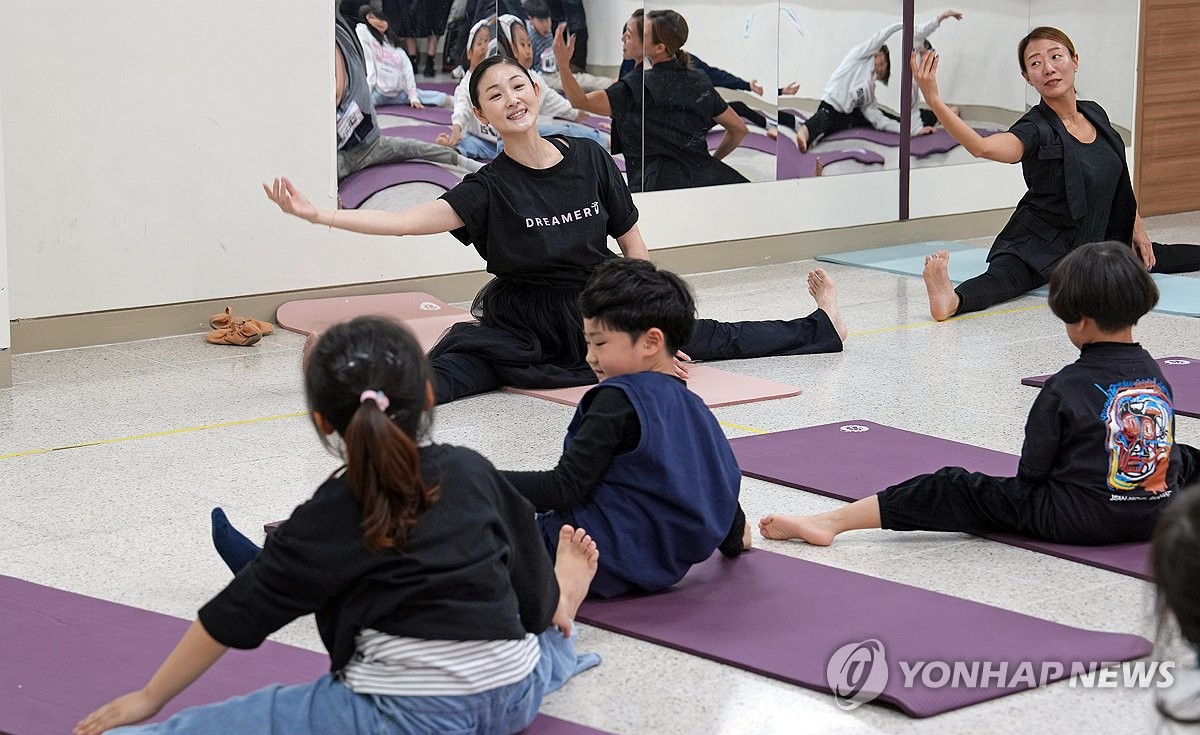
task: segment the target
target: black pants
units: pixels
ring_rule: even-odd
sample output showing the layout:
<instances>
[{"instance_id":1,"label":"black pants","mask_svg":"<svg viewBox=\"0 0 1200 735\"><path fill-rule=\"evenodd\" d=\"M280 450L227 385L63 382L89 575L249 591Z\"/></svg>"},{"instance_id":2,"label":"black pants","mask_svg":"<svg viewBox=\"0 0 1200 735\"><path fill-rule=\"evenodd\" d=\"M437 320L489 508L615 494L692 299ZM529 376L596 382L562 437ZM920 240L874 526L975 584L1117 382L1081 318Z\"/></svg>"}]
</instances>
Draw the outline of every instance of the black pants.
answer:
<instances>
[{"instance_id":1,"label":"black pants","mask_svg":"<svg viewBox=\"0 0 1200 735\"><path fill-rule=\"evenodd\" d=\"M748 122L762 128L767 128L767 120L764 114L750 107L740 100L735 100L728 103L729 107L733 109L737 115L741 117Z\"/></svg>"},{"instance_id":2,"label":"black pants","mask_svg":"<svg viewBox=\"0 0 1200 735\"><path fill-rule=\"evenodd\" d=\"M878 493L882 528L901 531L922 530L981 534L1006 532L1058 543L1081 545L1098 545L1149 540L1161 512L1170 499L1114 502L1100 492L1074 491L1059 487L1027 485L1015 478L998 478L957 467L947 467L932 473L915 477ZM1179 493L1200 479L1200 451L1186 445L1175 444L1170 461L1183 464Z\"/></svg>"},{"instance_id":3,"label":"black pants","mask_svg":"<svg viewBox=\"0 0 1200 735\"><path fill-rule=\"evenodd\" d=\"M817 112L802 124L808 129L808 144L812 145L826 134L854 127L861 127L872 128L871 124L858 108L849 113L843 113L838 111L826 102L822 101L819 106Z\"/></svg>"},{"instance_id":4,"label":"black pants","mask_svg":"<svg viewBox=\"0 0 1200 735\"><path fill-rule=\"evenodd\" d=\"M735 322L729 323L706 319L697 320L693 336L682 351L694 360L716 360L811 354L842 351L842 343L826 313L819 309L806 317L790 320ZM505 384L489 361L475 354L464 352L448 352L433 359L436 403L443 404L467 396L499 389ZM588 367L580 366L580 386L597 382Z\"/></svg>"},{"instance_id":5,"label":"black pants","mask_svg":"<svg viewBox=\"0 0 1200 735\"><path fill-rule=\"evenodd\" d=\"M935 127L939 122L937 116L931 109L925 108L917 108L921 122L924 127ZM900 123L900 116L886 110L880 110L887 117Z\"/></svg>"},{"instance_id":6,"label":"black pants","mask_svg":"<svg viewBox=\"0 0 1200 735\"><path fill-rule=\"evenodd\" d=\"M1044 285L1049 281L1049 273L1044 275L1034 270L1015 255L1001 253L992 259L985 273L963 282L954 289L961 299L957 314L983 310L995 304L1010 300ZM1157 265L1151 271L1157 273L1182 273L1200 271L1200 245L1152 243Z\"/></svg>"}]
</instances>

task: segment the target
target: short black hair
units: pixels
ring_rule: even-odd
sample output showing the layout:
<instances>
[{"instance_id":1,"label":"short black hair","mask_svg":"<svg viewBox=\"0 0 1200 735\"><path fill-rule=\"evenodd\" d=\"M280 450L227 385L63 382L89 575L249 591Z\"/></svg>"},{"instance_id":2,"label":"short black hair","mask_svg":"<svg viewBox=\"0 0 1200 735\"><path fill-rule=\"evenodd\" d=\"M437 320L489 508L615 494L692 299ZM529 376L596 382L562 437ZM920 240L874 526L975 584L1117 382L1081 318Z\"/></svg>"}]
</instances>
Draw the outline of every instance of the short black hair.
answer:
<instances>
[{"instance_id":1,"label":"short black hair","mask_svg":"<svg viewBox=\"0 0 1200 735\"><path fill-rule=\"evenodd\" d=\"M542 19L551 17L551 11L548 3L544 0L524 0L522 6L530 19Z\"/></svg>"},{"instance_id":2,"label":"short black hair","mask_svg":"<svg viewBox=\"0 0 1200 735\"><path fill-rule=\"evenodd\" d=\"M1081 245L1060 260L1051 277L1049 287L1049 305L1054 314L1066 323L1078 323L1083 317L1091 318L1102 331L1111 332L1132 326L1158 303L1158 288L1141 261L1135 256L1130 245L1112 241Z\"/></svg>"},{"instance_id":3,"label":"short black hair","mask_svg":"<svg viewBox=\"0 0 1200 735\"><path fill-rule=\"evenodd\" d=\"M884 43L879 50L879 53L882 53L885 59L886 67L884 74L877 79L885 85L887 85L890 79L891 68L890 53L888 46Z\"/></svg>"},{"instance_id":4,"label":"short black hair","mask_svg":"<svg viewBox=\"0 0 1200 735\"><path fill-rule=\"evenodd\" d=\"M663 332L668 352L672 355L690 340L695 326L695 302L688 286L677 274L657 268L648 261L630 258L611 258L595 269L580 295L581 314L584 318L597 320L611 329L629 334L634 339L656 326Z\"/></svg>"}]
</instances>

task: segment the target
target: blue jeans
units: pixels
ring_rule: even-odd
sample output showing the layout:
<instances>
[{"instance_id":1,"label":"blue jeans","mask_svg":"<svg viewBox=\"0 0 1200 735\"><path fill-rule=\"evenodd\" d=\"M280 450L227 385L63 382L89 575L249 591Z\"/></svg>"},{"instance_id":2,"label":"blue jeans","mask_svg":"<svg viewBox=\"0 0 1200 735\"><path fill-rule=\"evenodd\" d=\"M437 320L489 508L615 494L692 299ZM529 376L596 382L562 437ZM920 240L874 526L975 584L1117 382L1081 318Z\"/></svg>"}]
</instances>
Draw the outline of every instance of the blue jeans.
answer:
<instances>
[{"instance_id":1,"label":"blue jeans","mask_svg":"<svg viewBox=\"0 0 1200 735\"><path fill-rule=\"evenodd\" d=\"M288 686L274 685L218 703L198 706L181 711L163 723L113 729L109 733L124 735L141 734L180 735L187 733L285 733L292 735L415 733L443 733L483 735L517 733L532 724L544 696L560 688L569 678L600 663L600 657L593 653L576 655L573 641L553 627L539 635L540 658L533 672L522 681L474 695L454 696L389 696L356 694L329 673L309 684Z\"/></svg>"},{"instance_id":2,"label":"blue jeans","mask_svg":"<svg viewBox=\"0 0 1200 735\"><path fill-rule=\"evenodd\" d=\"M539 134L544 136L557 134L591 139L601 144L606 145L601 132L591 127L573 122L551 118L544 120L539 120L538 125Z\"/></svg>"},{"instance_id":3,"label":"blue jeans","mask_svg":"<svg viewBox=\"0 0 1200 735\"><path fill-rule=\"evenodd\" d=\"M448 94L435 90L418 89L418 100L425 106L445 106L448 98ZM374 106L391 105L410 105L410 100L406 92L402 91L393 96L387 96L373 90L372 99Z\"/></svg>"},{"instance_id":4,"label":"blue jeans","mask_svg":"<svg viewBox=\"0 0 1200 735\"><path fill-rule=\"evenodd\" d=\"M472 159L489 161L498 156L503 147L503 140L490 141L470 133L464 133L457 147L458 152L462 155Z\"/></svg>"}]
</instances>

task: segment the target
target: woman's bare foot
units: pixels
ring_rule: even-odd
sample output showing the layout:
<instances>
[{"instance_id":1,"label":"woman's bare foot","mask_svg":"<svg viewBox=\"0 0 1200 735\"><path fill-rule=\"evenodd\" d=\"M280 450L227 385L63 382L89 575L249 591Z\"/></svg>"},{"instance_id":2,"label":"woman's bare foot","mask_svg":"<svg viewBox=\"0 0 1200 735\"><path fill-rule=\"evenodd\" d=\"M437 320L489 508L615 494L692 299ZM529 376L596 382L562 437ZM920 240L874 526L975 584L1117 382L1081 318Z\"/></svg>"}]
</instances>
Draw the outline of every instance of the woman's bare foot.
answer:
<instances>
[{"instance_id":1,"label":"woman's bare foot","mask_svg":"<svg viewBox=\"0 0 1200 735\"><path fill-rule=\"evenodd\" d=\"M575 529L565 524L560 530L560 534L555 563L555 574L560 590L560 599L551 623L559 628L567 636L571 635L572 624L578 609L586 597L592 580L597 570L599 551L595 543L584 529Z\"/></svg>"},{"instance_id":2,"label":"woman's bare foot","mask_svg":"<svg viewBox=\"0 0 1200 735\"><path fill-rule=\"evenodd\" d=\"M816 268L808 273L808 289L818 307L824 311L830 319L840 339L844 342L848 336L848 329L838 305L838 294L837 285L829 274L822 268Z\"/></svg>"},{"instance_id":3,"label":"woman's bare foot","mask_svg":"<svg viewBox=\"0 0 1200 735\"><path fill-rule=\"evenodd\" d=\"M827 546L831 545L836 535L835 531L827 527L815 516L782 515L771 514L761 519L759 523L760 534L766 538L780 540L799 539L816 546Z\"/></svg>"},{"instance_id":4,"label":"woman's bare foot","mask_svg":"<svg viewBox=\"0 0 1200 735\"><path fill-rule=\"evenodd\" d=\"M748 549L752 547L752 530L748 520L745 524L742 538L743 550Z\"/></svg>"},{"instance_id":5,"label":"woman's bare foot","mask_svg":"<svg viewBox=\"0 0 1200 735\"><path fill-rule=\"evenodd\" d=\"M948 274L949 251L942 250L926 257L922 275L927 289L930 307L930 314L935 321L943 321L953 316L958 310L960 303L960 298L956 292Z\"/></svg>"},{"instance_id":6,"label":"woman's bare foot","mask_svg":"<svg viewBox=\"0 0 1200 735\"><path fill-rule=\"evenodd\" d=\"M797 130L796 137L797 145L801 153L806 153L807 151L809 139L809 132L806 125L801 124Z\"/></svg>"}]
</instances>

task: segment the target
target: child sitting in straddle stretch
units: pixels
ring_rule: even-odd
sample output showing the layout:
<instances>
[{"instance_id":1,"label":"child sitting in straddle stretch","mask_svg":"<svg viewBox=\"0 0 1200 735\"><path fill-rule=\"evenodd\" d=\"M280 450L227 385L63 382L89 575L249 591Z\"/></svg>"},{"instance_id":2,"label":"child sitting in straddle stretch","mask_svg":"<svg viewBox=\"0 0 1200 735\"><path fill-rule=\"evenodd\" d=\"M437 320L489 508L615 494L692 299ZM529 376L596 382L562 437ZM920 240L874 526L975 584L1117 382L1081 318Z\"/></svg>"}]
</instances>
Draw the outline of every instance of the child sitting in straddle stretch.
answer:
<instances>
[{"instance_id":1,"label":"child sitting in straddle stretch","mask_svg":"<svg viewBox=\"0 0 1200 735\"><path fill-rule=\"evenodd\" d=\"M677 349L690 338L695 319L694 301L684 281L642 259L610 259L595 269L580 297L588 361L600 383L585 394L569 427L560 461L551 471L506 471L502 473L542 513L537 520L551 553L559 542L557 526L582 524L603 551L590 593L606 598L632 591L658 591L677 583L693 565L706 560L717 550L734 557L750 544L750 530L738 501L740 472L727 440L711 411L676 374L675 356Z\"/></svg>"},{"instance_id":2,"label":"child sitting in straddle stretch","mask_svg":"<svg viewBox=\"0 0 1200 735\"><path fill-rule=\"evenodd\" d=\"M313 421L320 434L340 436L346 462L259 549L225 523L219 508L214 513L214 537L228 561L232 546L241 556L237 578L199 610L199 616L144 689L118 698L84 718L75 735L90 735L150 717L207 670L230 647L250 649L296 618L312 612L331 659L330 672L310 684L270 687L222 702L185 709L163 723L123 730L150 733L316 733L449 732L516 733L532 723L543 696L600 660L595 654L575 655L571 622L596 569L598 549L582 530L561 527L553 570L539 536L532 507L479 455L466 448L420 443L433 397L430 369L415 338L404 327L380 318L364 317L333 327L318 340L306 363L305 382Z\"/></svg>"},{"instance_id":3,"label":"child sitting in straddle stretch","mask_svg":"<svg viewBox=\"0 0 1200 735\"><path fill-rule=\"evenodd\" d=\"M1080 246L1061 260L1050 279L1049 307L1065 323L1068 337L1081 351L1080 358L1049 379L1030 409L1017 477L994 477L952 466L911 479L839 509L812 516L769 515L759 522L762 536L773 539L801 539L813 545L828 546L841 532L857 529L922 530L975 533L1010 532L1063 544L1100 545L1148 540L1167 501L1177 489L1200 478L1200 451L1176 442L1171 389L1154 360L1132 337L1132 326L1158 302L1157 286L1126 244L1107 242Z\"/></svg>"}]
</instances>

